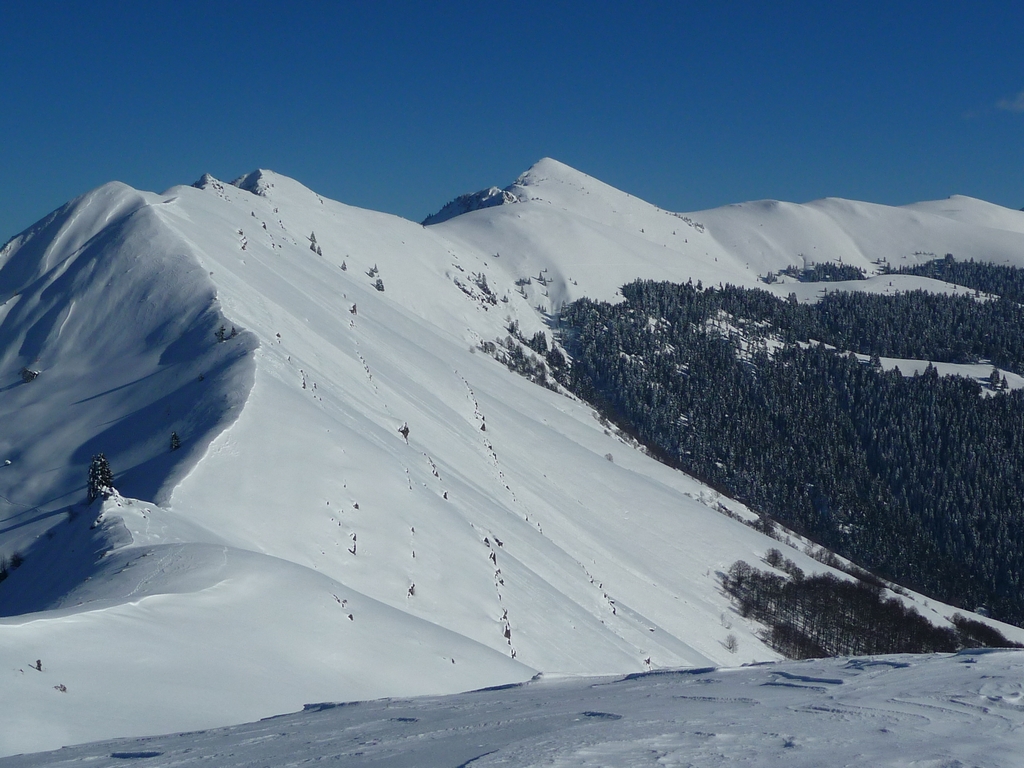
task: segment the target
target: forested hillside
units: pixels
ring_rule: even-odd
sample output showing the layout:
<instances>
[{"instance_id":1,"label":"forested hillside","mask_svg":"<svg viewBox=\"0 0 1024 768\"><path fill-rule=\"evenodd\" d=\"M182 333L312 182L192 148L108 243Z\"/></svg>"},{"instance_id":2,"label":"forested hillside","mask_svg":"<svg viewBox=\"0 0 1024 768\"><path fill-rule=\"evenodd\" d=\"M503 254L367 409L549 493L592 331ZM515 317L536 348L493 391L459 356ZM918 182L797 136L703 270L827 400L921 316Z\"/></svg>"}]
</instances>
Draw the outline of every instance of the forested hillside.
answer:
<instances>
[{"instance_id":1,"label":"forested hillside","mask_svg":"<svg viewBox=\"0 0 1024 768\"><path fill-rule=\"evenodd\" d=\"M984 292L998 295L1006 299L1019 302L1024 298L1024 270L1006 265L995 265L976 262L972 259L966 261L958 260L951 254L947 254L944 258L932 260L926 263L886 270L891 274L903 274L923 276L946 281Z\"/></svg>"},{"instance_id":2,"label":"forested hillside","mask_svg":"<svg viewBox=\"0 0 1024 768\"><path fill-rule=\"evenodd\" d=\"M889 296L831 292L814 304L797 304L762 291L637 281L621 289L626 301L617 305L581 299L561 313L563 342L574 360L561 379L578 394L598 403L667 461L731 493L758 510L891 579L967 609L986 605L996 618L1024 624L1024 391L1008 391L998 373L984 384L962 377L942 377L930 366L914 378L881 369L879 356L953 362L988 360L1010 371L1024 371L1024 310L1010 300L981 300L916 292Z\"/></svg>"}]
</instances>

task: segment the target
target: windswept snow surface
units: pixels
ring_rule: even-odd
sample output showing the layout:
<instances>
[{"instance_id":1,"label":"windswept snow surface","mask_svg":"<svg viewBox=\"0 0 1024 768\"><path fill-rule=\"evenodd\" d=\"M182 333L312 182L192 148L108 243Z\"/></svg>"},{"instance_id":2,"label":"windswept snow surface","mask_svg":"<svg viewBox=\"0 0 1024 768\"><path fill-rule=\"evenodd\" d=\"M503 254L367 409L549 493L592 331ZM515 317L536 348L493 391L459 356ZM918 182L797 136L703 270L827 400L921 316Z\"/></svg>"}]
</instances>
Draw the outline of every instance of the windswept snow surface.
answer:
<instances>
[{"instance_id":1,"label":"windswept snow surface","mask_svg":"<svg viewBox=\"0 0 1024 768\"><path fill-rule=\"evenodd\" d=\"M306 711L242 726L136 740L95 743L48 753L0 760L0 766L122 766L133 761L145 766L279 766L325 761L352 766L426 767L439 766L732 766L982 766L992 768L1019 766L1024 745L1024 652L1003 651L930 657L898 656L782 663L730 669L700 669L603 679L539 680L518 687L431 698L310 705Z\"/></svg>"},{"instance_id":2,"label":"windswept snow surface","mask_svg":"<svg viewBox=\"0 0 1024 768\"><path fill-rule=\"evenodd\" d=\"M547 676L612 674L776 660L719 589L719 575L738 559L756 562L776 543L719 511L752 517L743 507L649 458L600 422L590 407L512 374L477 347L505 335L513 319L526 335L551 332L549 311L578 296L612 299L619 285L637 277L757 285L757 274L794 263L791 251L830 245L830 257L870 265L877 242L888 259L926 259L925 251L999 260L1024 255L1019 214L972 200L902 209L829 200L804 206L761 203L684 216L668 213L551 160L543 160L508 188L519 202L478 209L429 227L324 199L291 179L260 170L229 184L210 178L156 196L111 183L74 201L3 247L0 266L0 554L23 553L26 562L0 584L1 713L0 755L97 739L217 726L293 710L308 702L447 693ZM99 451L108 455L120 495L104 503L85 504L86 465ZM929 618L943 624L953 609L911 597ZM786 554L808 572L825 568L794 549Z\"/></svg>"}]
</instances>

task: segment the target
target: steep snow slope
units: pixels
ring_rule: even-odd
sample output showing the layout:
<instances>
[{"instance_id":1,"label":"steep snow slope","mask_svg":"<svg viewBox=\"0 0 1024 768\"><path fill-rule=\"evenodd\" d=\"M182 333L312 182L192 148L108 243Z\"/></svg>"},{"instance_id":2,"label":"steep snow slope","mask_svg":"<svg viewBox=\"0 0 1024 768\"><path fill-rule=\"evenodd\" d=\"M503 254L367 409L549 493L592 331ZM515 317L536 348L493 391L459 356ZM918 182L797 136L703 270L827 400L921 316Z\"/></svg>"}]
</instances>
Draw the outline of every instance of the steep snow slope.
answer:
<instances>
[{"instance_id":1,"label":"steep snow slope","mask_svg":"<svg viewBox=\"0 0 1024 768\"><path fill-rule=\"evenodd\" d=\"M528 679L534 674L595 674L776 659L720 592L717 575L738 558L754 562L776 543L713 508L722 503L742 517L750 512L641 454L599 422L589 407L521 379L476 348L505 334L512 319L528 334L547 329L544 311L581 294L610 299L620 284L639 276L754 284L757 270L791 264L785 251L746 266L753 251L721 243L730 233L764 223L781 249L802 244L788 229L823 220L815 237L827 236L829 216L797 207L793 222L759 206L708 213L722 228L665 212L552 161L541 161L511 188L521 202L474 211L430 227L328 201L284 176L256 171L232 186L210 178L154 196L113 184L82 197L4 248L0 279L3 294L3 448L13 464L0 468L0 553L22 550L27 560L0 587L0 671L20 695L5 698L0 712L24 725L0 736L0 752L46 748L71 741L223 724L294 709L304 701L451 691ZM84 505L85 464L99 450L110 458L121 493L144 501L109 502L97 527L98 505ZM992 254L1007 232L917 212L919 219L969 229ZM904 226L899 210L862 206L864 232ZM826 201L837 228L854 228L842 205ZM787 554L809 572L823 567L795 550ZM951 608L920 604L939 623ZM181 437L182 449L170 452L171 431ZM22 367L42 372L22 384Z\"/></svg>"},{"instance_id":2,"label":"steep snow slope","mask_svg":"<svg viewBox=\"0 0 1024 768\"><path fill-rule=\"evenodd\" d=\"M0 468L0 517L4 554L27 547L68 505L82 500L90 456L103 450L119 469L119 484L126 494L162 501L175 478L197 461L209 440L235 417L251 386L254 372L250 353L258 341L245 332L223 345L208 343L223 322L215 288L180 238L162 224L159 208L175 205L174 198L142 193L112 182L70 203L6 245L0 255L0 458L10 464ZM171 457L167 450L173 430L184 439L184 450ZM22 380L25 369L40 374L29 383Z\"/></svg>"},{"instance_id":3,"label":"steep snow slope","mask_svg":"<svg viewBox=\"0 0 1024 768\"><path fill-rule=\"evenodd\" d=\"M680 565L694 536L706 537L710 553L737 528L749 541L741 549L756 552L758 536L680 495L678 488L699 489L606 434L587 408L516 377L472 347L481 340L504 335L508 316L537 323L534 312L484 254L456 251L416 224L319 200L288 180L268 175L265 199L225 190L227 205L203 208L229 220L199 220L196 212L172 225L225 237L216 248L205 245L201 261L213 269L227 314L266 341L257 354L257 384L239 420L213 443L207 457L170 497L171 510L197 519L233 545L263 551L318 570L381 601L433 621L545 671L571 673L643 668L643 662L677 665L727 658L719 616L726 607L715 590L713 570L729 563L730 543L719 561ZM514 298L490 303L472 275L487 275L493 292ZM249 216L255 235L237 234L238 213ZM689 633L693 625L717 625L719 633ZM766 653L753 641L746 653ZM408 442L398 430L408 424ZM373 288L379 276L386 290Z\"/></svg>"}]
</instances>

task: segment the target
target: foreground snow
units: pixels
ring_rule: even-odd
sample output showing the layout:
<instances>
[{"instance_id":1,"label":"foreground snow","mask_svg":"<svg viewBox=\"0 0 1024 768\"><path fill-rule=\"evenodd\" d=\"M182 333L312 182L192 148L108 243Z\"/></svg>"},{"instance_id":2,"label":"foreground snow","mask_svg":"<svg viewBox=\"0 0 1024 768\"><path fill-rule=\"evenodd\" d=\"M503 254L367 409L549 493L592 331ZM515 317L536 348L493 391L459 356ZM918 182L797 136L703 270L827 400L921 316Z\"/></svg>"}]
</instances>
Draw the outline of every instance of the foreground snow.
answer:
<instances>
[{"instance_id":1,"label":"foreground snow","mask_svg":"<svg viewBox=\"0 0 1024 768\"><path fill-rule=\"evenodd\" d=\"M48 753L0 760L1 766L122 766L133 759L146 766L279 766L325 761L354 766L599 766L864 766L1019 766L1024 745L1024 651L1004 651L927 657L902 656L781 663L729 669L695 669L616 678L540 680L516 687L440 697L382 700L343 705L310 705L302 712L235 727L143 739L95 743Z\"/></svg>"}]
</instances>

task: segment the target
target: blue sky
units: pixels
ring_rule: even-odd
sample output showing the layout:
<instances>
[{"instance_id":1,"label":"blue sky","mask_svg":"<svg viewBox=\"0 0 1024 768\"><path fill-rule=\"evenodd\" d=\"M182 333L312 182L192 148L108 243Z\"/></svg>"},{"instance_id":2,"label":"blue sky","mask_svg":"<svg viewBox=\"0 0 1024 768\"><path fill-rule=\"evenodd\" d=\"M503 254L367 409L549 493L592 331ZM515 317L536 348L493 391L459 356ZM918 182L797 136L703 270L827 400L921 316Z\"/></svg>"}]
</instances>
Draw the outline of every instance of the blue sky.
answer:
<instances>
[{"instance_id":1,"label":"blue sky","mask_svg":"<svg viewBox=\"0 0 1024 768\"><path fill-rule=\"evenodd\" d=\"M765 197L798 202L833 195L896 205L962 193L1019 209L1024 203L1024 2L749 3L637 2L349 2L62 2L9 0L0 4L0 243L69 199L113 178L157 192L208 173L227 180L262 166L294 177L325 196L419 220L462 192L508 183L540 157L550 156L666 208L687 211Z\"/></svg>"}]
</instances>

